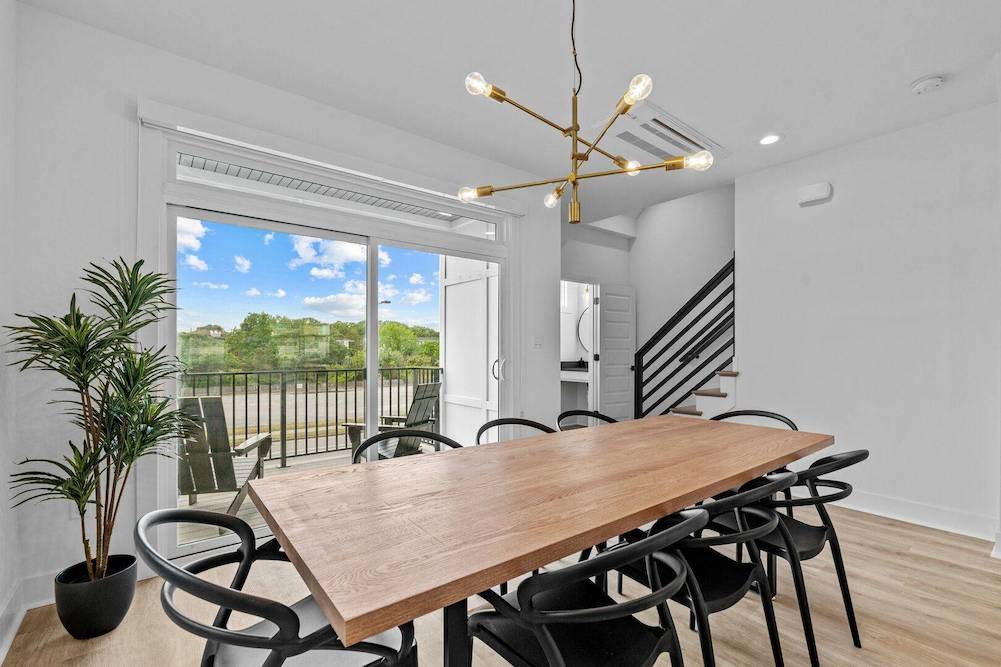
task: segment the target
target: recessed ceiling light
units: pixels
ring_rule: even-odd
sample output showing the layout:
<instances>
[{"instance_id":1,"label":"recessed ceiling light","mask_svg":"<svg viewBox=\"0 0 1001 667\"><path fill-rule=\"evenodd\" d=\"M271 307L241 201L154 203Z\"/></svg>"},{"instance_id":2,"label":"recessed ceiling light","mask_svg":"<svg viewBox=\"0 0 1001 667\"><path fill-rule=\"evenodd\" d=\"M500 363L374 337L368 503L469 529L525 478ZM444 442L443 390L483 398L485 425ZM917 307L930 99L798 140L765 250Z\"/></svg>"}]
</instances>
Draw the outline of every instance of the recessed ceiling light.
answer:
<instances>
[{"instance_id":1,"label":"recessed ceiling light","mask_svg":"<svg viewBox=\"0 0 1001 667\"><path fill-rule=\"evenodd\" d=\"M912 82L911 87L912 92L917 95L923 95L931 92L941 87L945 82L944 77L939 75L929 75Z\"/></svg>"},{"instance_id":2,"label":"recessed ceiling light","mask_svg":"<svg viewBox=\"0 0 1001 667\"><path fill-rule=\"evenodd\" d=\"M769 134L762 137L758 142L762 145L770 145L778 142L781 138L781 136L777 134Z\"/></svg>"}]
</instances>

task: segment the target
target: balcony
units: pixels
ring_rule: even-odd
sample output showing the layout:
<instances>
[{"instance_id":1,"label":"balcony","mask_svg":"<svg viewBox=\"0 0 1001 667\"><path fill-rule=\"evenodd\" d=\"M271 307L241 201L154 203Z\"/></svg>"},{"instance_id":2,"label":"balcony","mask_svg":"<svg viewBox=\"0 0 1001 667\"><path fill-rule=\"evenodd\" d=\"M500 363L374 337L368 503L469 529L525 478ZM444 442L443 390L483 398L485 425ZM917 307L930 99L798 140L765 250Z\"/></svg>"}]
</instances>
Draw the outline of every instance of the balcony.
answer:
<instances>
[{"instance_id":1,"label":"balcony","mask_svg":"<svg viewBox=\"0 0 1001 667\"><path fill-rule=\"evenodd\" d=\"M229 444L234 447L254 436L267 433L272 436L272 447L264 459L263 472L264 477L313 468L350 463L352 444L348 424L364 424L366 419L366 368L348 368L344 369L298 369L265 371L184 373L180 382L178 397L221 396ZM441 381L442 367L385 367L379 369L379 422L406 415L418 385ZM232 492L222 493L200 493L195 497L179 494L178 507L190 506L212 511L225 512L234 496ZM202 529L183 527L178 537L181 544L213 536ZM262 522L250 502L243 502L237 515L255 525ZM440 403L434 414L440 414Z\"/></svg>"}]
</instances>

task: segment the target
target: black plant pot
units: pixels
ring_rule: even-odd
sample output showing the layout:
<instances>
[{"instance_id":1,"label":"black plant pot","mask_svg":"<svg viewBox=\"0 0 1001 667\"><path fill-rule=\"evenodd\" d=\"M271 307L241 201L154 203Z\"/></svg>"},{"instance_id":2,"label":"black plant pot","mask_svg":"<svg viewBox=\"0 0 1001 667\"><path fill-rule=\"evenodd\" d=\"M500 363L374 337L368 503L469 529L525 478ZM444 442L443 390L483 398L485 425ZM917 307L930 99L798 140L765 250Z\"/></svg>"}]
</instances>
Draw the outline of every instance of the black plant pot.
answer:
<instances>
[{"instance_id":1,"label":"black plant pot","mask_svg":"<svg viewBox=\"0 0 1001 667\"><path fill-rule=\"evenodd\" d=\"M107 575L103 578L92 582L88 577L86 563L82 561L60 572L55 579L55 600L58 615L65 629L76 639L87 639L103 635L117 628L128 612L134 596L137 578L137 559L131 555L110 555L108 561Z\"/></svg>"}]
</instances>

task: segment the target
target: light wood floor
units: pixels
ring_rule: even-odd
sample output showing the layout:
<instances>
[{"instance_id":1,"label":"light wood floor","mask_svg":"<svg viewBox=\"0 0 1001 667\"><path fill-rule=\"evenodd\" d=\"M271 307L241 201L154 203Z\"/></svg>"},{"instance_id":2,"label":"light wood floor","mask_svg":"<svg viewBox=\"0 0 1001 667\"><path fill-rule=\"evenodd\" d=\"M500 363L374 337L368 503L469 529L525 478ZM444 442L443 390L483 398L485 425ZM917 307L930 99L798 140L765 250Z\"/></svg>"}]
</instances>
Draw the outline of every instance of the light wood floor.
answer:
<instances>
[{"instance_id":1,"label":"light wood floor","mask_svg":"<svg viewBox=\"0 0 1001 667\"><path fill-rule=\"evenodd\" d=\"M1001 561L989 558L990 543L835 507L832 513L842 541L864 646L860 651L852 646L832 563L827 553L805 564L807 583L822 663L826 666L1001 665ZM70 665L110 667L140 665L197 665L203 643L172 625L159 607L157 580L141 582L132 611L118 631L94 640L78 643L64 633L52 606L29 611L3 665ZM734 608L710 618L718 665L770 665L768 642L758 600L752 594ZM808 665L798 612L787 567L781 562L777 615L787 665ZM304 586L288 564L261 563L247 590L291 602L305 594ZM422 665L440 665L440 613L416 620ZM696 635L687 630L687 612L673 604L686 661L691 665L702 664ZM477 642L473 664L479 667L503 664L496 656ZM190 600L190 608L207 621L211 611ZM626 593L638 594L639 588L627 584Z\"/></svg>"}]
</instances>

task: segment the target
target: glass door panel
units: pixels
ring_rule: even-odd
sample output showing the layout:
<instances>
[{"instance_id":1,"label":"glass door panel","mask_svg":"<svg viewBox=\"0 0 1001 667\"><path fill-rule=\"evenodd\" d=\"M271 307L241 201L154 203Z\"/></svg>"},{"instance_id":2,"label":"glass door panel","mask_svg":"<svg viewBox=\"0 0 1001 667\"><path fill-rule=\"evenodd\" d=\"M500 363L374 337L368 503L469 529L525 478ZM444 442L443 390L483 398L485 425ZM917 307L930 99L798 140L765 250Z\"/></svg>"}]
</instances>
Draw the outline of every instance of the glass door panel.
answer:
<instances>
[{"instance_id":1,"label":"glass door panel","mask_svg":"<svg viewBox=\"0 0 1001 667\"><path fill-rule=\"evenodd\" d=\"M176 505L237 514L256 528L267 529L246 494L248 479L290 474L315 467L350 463L351 445L364 437L366 394L366 304L367 246L364 239L316 236L316 231L219 214L185 211L173 214L176 225L177 328L176 351L184 369L177 387L178 404L198 420L193 436L180 444L176 462ZM179 526L176 544L186 550L212 548L219 539L218 531Z\"/></svg>"}]
</instances>

